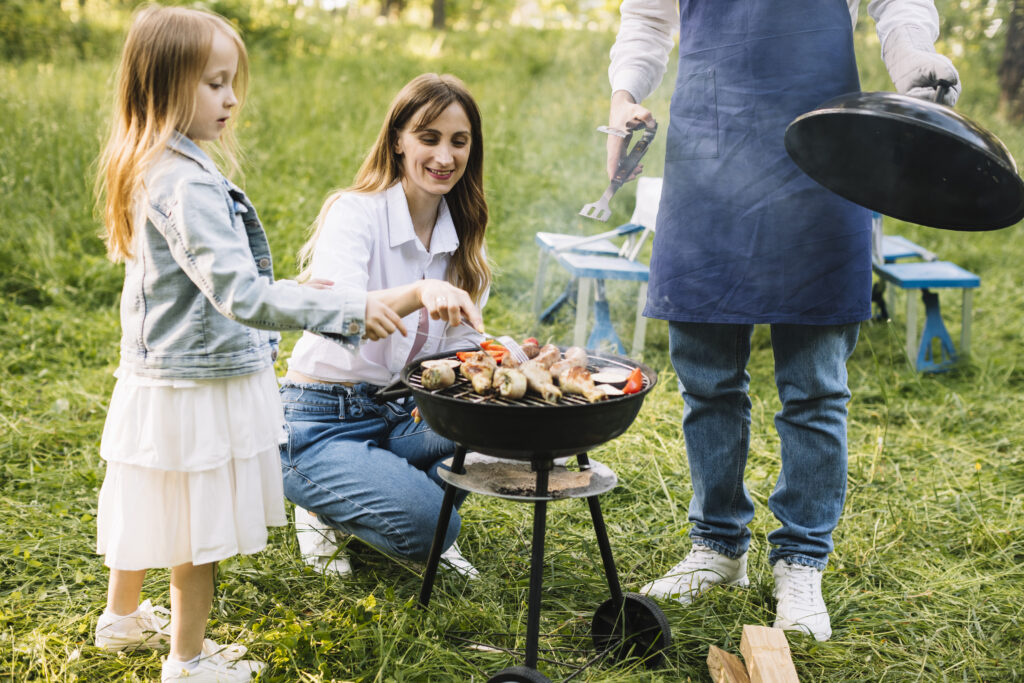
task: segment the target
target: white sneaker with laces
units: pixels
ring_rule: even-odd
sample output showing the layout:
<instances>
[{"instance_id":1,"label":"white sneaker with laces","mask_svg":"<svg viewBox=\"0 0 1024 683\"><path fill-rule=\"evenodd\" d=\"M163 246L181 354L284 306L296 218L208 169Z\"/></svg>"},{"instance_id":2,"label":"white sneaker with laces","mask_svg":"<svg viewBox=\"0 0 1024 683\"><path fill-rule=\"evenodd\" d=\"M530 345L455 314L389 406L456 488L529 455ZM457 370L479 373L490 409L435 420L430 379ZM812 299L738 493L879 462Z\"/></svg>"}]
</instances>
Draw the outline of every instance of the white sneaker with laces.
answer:
<instances>
[{"instance_id":1,"label":"white sneaker with laces","mask_svg":"<svg viewBox=\"0 0 1024 683\"><path fill-rule=\"evenodd\" d=\"M479 576L479 571L462 555L457 543L454 543L440 555L440 565L447 568L468 579L477 579Z\"/></svg>"},{"instance_id":2,"label":"white sneaker with laces","mask_svg":"<svg viewBox=\"0 0 1024 683\"><path fill-rule=\"evenodd\" d=\"M170 620L170 612L167 608L152 605L149 599L139 605L135 614L127 616L120 616L106 610L99 617L95 631L95 645L105 650L113 652L129 650L159 649L168 645L170 636L169 628Z\"/></svg>"},{"instance_id":3,"label":"white sneaker with laces","mask_svg":"<svg viewBox=\"0 0 1024 683\"><path fill-rule=\"evenodd\" d=\"M690 552L684 560L676 565L662 577L643 586L639 592L650 597L664 599L674 599L684 605L690 604L694 599L716 585L749 586L749 580L746 573L747 552L734 559L702 545L694 544Z\"/></svg>"},{"instance_id":4,"label":"white sneaker with laces","mask_svg":"<svg viewBox=\"0 0 1024 683\"><path fill-rule=\"evenodd\" d=\"M95 635L95 646L112 652L151 649L166 649L170 639L170 612L167 608L152 605L149 599L138 605L138 612L132 616L119 616L105 610L98 619ZM203 643L202 652L203 657L219 658L228 661L240 660L245 654L248 648L239 644L220 645L216 641L206 638Z\"/></svg>"},{"instance_id":5,"label":"white sneaker with laces","mask_svg":"<svg viewBox=\"0 0 1024 683\"><path fill-rule=\"evenodd\" d=\"M164 658L161 671L161 682L187 681L189 683L239 683L251 681L253 675L259 672L265 667L264 663L254 660L245 660L231 661L216 657L200 656L199 661L191 669L185 664L173 661L169 657Z\"/></svg>"},{"instance_id":6,"label":"white sneaker with laces","mask_svg":"<svg viewBox=\"0 0 1024 683\"><path fill-rule=\"evenodd\" d=\"M818 641L828 641L832 634L829 615L821 593L821 581L823 572L813 567L795 564L779 559L772 568L775 582L774 594L777 600L777 618L773 627L785 630L802 631L811 635Z\"/></svg>"},{"instance_id":7,"label":"white sneaker with laces","mask_svg":"<svg viewBox=\"0 0 1024 683\"><path fill-rule=\"evenodd\" d=\"M332 573L341 576L348 576L353 572L348 554L339 548L337 542L337 531L322 521L314 514L296 505L293 512L297 539L303 561L317 571L324 574Z\"/></svg>"}]
</instances>

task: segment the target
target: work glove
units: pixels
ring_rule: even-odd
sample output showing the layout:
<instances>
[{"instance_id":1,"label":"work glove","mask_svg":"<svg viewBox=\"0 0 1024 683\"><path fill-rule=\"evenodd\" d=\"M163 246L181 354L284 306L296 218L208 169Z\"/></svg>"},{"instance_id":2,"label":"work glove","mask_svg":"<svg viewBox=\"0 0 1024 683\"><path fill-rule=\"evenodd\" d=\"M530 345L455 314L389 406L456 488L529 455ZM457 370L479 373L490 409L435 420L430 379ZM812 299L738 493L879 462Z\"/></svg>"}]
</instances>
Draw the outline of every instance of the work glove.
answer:
<instances>
[{"instance_id":1,"label":"work glove","mask_svg":"<svg viewBox=\"0 0 1024 683\"><path fill-rule=\"evenodd\" d=\"M958 73L950 60L943 55L936 53L932 40L924 28L913 24L899 26L891 31L886 38L882 53L883 61L898 92L913 97L935 101L941 82L950 86L942 91L939 102L951 106L955 104L961 92L961 85Z\"/></svg>"}]
</instances>

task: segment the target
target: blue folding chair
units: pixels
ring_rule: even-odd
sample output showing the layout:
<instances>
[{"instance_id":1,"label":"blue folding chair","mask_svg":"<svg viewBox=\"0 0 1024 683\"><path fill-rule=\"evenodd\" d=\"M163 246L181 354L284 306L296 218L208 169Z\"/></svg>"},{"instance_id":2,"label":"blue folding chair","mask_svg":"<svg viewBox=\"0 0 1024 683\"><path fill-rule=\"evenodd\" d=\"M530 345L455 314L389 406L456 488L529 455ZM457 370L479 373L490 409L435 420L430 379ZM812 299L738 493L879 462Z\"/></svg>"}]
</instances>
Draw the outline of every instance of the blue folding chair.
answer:
<instances>
[{"instance_id":1,"label":"blue folding chair","mask_svg":"<svg viewBox=\"0 0 1024 683\"><path fill-rule=\"evenodd\" d=\"M560 307L576 298L576 318L574 330L574 344L593 351L608 346L622 354L626 351L612 324L605 286L606 281L615 280L639 282L636 315L631 355L635 357L642 353L646 329L646 320L642 314L646 299L649 272L647 264L636 261L648 237L654 232L663 179L640 177L637 182L636 204L630 222L609 231L588 237L542 232L537 233L535 240L540 250L533 299L533 311L537 324L548 322ZM544 283L550 262L555 262L569 273L570 281L565 290L549 307L543 308ZM587 332L591 305L594 311L594 326L588 337ZM611 240L619 237L626 239L617 247Z\"/></svg>"}]
</instances>

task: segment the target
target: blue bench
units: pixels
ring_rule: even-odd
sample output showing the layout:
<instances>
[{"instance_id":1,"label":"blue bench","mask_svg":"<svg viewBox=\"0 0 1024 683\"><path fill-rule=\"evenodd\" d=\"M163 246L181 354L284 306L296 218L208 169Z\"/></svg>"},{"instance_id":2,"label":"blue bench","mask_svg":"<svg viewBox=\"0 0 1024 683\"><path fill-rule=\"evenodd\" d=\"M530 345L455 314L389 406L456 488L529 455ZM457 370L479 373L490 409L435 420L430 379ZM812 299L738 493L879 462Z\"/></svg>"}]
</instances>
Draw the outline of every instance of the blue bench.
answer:
<instances>
[{"instance_id":1,"label":"blue bench","mask_svg":"<svg viewBox=\"0 0 1024 683\"><path fill-rule=\"evenodd\" d=\"M924 372L941 372L949 369L957 363L961 355L969 356L973 290L980 286L980 277L949 261L941 261L931 252L900 236L883 236L881 258L874 261L874 270L883 281L908 292L906 304L906 345L908 357L916 360L916 370ZM962 295L960 350L958 354L943 321L938 295L932 289L961 289ZM917 305L909 290L920 290L925 309L925 319L921 336L917 340ZM915 257L925 260L905 261Z\"/></svg>"}]
</instances>

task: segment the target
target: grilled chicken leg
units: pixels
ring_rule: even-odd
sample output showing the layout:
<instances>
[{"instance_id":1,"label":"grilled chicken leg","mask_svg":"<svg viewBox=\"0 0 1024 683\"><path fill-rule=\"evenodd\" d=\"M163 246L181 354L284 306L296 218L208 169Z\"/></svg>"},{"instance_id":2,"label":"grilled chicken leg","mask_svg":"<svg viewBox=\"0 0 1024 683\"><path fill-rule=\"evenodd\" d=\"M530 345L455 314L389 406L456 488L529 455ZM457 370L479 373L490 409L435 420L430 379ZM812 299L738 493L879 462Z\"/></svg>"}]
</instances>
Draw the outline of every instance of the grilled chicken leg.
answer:
<instances>
[{"instance_id":1,"label":"grilled chicken leg","mask_svg":"<svg viewBox=\"0 0 1024 683\"><path fill-rule=\"evenodd\" d=\"M492 385L493 375L497 365L492 356L485 351L478 351L470 354L461 364L460 371L463 376L470 380L474 392L480 394L486 394L490 392Z\"/></svg>"},{"instance_id":2,"label":"grilled chicken leg","mask_svg":"<svg viewBox=\"0 0 1024 683\"><path fill-rule=\"evenodd\" d=\"M494 372L492 385L502 397L512 399L518 399L523 397L527 390L527 378L520 370L506 367L499 367Z\"/></svg>"},{"instance_id":3,"label":"grilled chicken leg","mask_svg":"<svg viewBox=\"0 0 1024 683\"><path fill-rule=\"evenodd\" d=\"M589 372L585 367L573 366L563 370L558 379L560 387L567 393L578 394L584 396L590 404L602 400L606 397L604 392L596 388Z\"/></svg>"},{"instance_id":4,"label":"grilled chicken leg","mask_svg":"<svg viewBox=\"0 0 1024 683\"><path fill-rule=\"evenodd\" d=\"M532 391L540 395L546 401L553 403L557 402L561 398L562 393L554 384L550 373L544 365L540 363L537 359L534 359L522 364L519 369L526 378L528 388Z\"/></svg>"},{"instance_id":5,"label":"grilled chicken leg","mask_svg":"<svg viewBox=\"0 0 1024 683\"><path fill-rule=\"evenodd\" d=\"M586 367L588 358L586 350L577 346L573 346L566 349L563 359L554 363L549 369L553 377L558 378L566 370L572 367Z\"/></svg>"}]
</instances>

